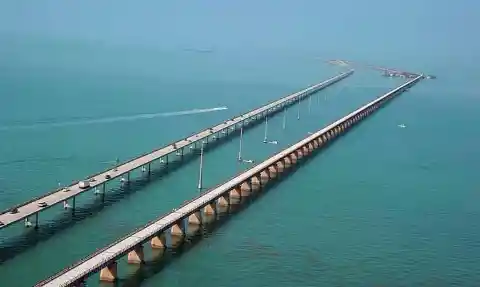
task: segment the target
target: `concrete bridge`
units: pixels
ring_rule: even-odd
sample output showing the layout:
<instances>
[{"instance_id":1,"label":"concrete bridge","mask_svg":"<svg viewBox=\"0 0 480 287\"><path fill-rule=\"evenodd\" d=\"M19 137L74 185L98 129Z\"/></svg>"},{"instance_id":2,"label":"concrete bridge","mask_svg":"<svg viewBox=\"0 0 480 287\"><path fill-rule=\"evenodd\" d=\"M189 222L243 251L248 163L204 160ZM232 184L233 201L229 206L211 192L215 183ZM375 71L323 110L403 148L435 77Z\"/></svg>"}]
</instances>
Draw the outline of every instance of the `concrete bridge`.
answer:
<instances>
[{"instance_id":1,"label":"concrete bridge","mask_svg":"<svg viewBox=\"0 0 480 287\"><path fill-rule=\"evenodd\" d=\"M184 152L193 152L197 147L197 143L201 141L208 144L208 141L217 139L222 136L228 136L229 132L241 127L246 127L253 124L258 120L269 114L273 114L288 106L292 105L329 86L353 74L355 70L351 70L295 93L274 101L263 106L204 130L161 148L145 154L119 165L112 169L106 170L94 175L87 177L84 182L80 181L74 182L70 185L50 192L8 209L0 213L0 229L4 228L19 221L26 219L31 216L35 216L35 227L38 227L38 217L39 213L53 206L63 202L64 203L71 199L71 206L73 213L75 209L75 197L92 189L101 188L102 200L104 200L105 192L107 183L119 177L128 183L130 180L130 173L135 170L140 169L149 176L151 172L152 165L156 160L167 165L171 155L183 157ZM85 188L81 186L84 183L88 183L88 187Z\"/></svg>"},{"instance_id":2,"label":"concrete bridge","mask_svg":"<svg viewBox=\"0 0 480 287\"><path fill-rule=\"evenodd\" d=\"M399 95L420 81L424 76L420 75L356 110L295 144L278 153L259 164L221 184L214 188L204 192L200 195L168 213L127 235L106 247L99 250L89 256L36 285L53 287L64 286L82 286L87 278L93 274L100 271L100 280L113 282L117 279L117 260L127 254L129 264L141 264L145 262L143 250L143 245L148 242L153 249L163 250L167 245L166 237L170 236L170 242L182 241L190 227L201 225L206 215L218 213L222 206L239 203L242 198L258 192L268 183L287 171L307 157L311 155L346 132L383 106L393 98Z\"/></svg>"}]
</instances>

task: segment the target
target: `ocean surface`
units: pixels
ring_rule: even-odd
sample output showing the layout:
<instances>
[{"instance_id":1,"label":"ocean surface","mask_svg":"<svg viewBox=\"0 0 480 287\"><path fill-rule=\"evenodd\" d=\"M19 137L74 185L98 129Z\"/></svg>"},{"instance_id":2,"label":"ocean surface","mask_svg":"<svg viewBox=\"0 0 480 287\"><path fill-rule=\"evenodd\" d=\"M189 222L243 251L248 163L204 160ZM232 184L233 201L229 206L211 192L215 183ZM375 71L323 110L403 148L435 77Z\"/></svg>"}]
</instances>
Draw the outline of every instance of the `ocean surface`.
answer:
<instances>
[{"instance_id":1,"label":"ocean surface","mask_svg":"<svg viewBox=\"0 0 480 287\"><path fill-rule=\"evenodd\" d=\"M457 286L478 286L480 248L480 199L478 174L480 126L479 102L474 73L456 74L455 69L469 71L469 67L454 67L433 61L422 63L392 60L392 64L437 75L439 79L422 81L319 154L247 207L225 219L184 252L168 260L151 262L141 269L126 264L126 257L119 261L120 286ZM340 69L310 58L267 54L198 53L190 50L176 51L136 50L132 48L94 47L80 44L12 43L0 48L0 208L4 209L57 187L113 166L115 159L126 160L281 97L336 75ZM103 208L92 191L84 194L76 201L80 207L74 219L60 205L40 215L41 230L25 229L21 223L0 231L0 286L30 286L93 252L196 195L199 159L195 158L167 174L125 192L115 187L107 195L107 203ZM354 75L313 96L310 108L307 100L300 104L301 118L296 120L297 106L288 109L286 129L282 130L282 113L269 120L269 135L278 145L262 144L264 128L261 124L244 133L244 157L260 161L297 141L399 85L401 80L381 77L378 72L358 69ZM204 183L206 187L217 185L248 166L236 163L239 139L233 137L204 155ZM96 273L88 280L88 286L101 286ZM147 259L152 256L146 246Z\"/></svg>"}]
</instances>

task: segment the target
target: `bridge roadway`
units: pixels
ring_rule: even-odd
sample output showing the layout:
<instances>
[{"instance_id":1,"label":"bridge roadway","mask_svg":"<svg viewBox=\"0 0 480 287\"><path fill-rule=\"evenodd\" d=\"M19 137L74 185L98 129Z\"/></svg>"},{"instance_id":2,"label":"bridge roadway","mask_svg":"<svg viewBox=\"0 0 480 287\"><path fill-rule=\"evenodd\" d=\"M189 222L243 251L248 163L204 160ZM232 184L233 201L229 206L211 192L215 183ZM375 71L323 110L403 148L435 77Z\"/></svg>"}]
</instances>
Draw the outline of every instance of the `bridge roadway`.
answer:
<instances>
[{"instance_id":1,"label":"bridge roadway","mask_svg":"<svg viewBox=\"0 0 480 287\"><path fill-rule=\"evenodd\" d=\"M69 267L57 274L39 283L35 286L53 287L66 286L80 282L84 278L106 266L110 262L114 261L148 240L201 208L249 179L307 144L331 131L339 126L357 117L356 121L360 121L362 113L373 107L377 109L390 99L406 90L425 77L422 75L419 76L392 90L384 95L354 111L340 119L284 150L276 154L263 162L236 176L224 183L203 193L192 200L183 204L177 209L164 215L143 227L127 235L106 247L97 251L84 259Z\"/></svg>"},{"instance_id":2,"label":"bridge roadway","mask_svg":"<svg viewBox=\"0 0 480 287\"><path fill-rule=\"evenodd\" d=\"M65 201L91 189L95 188L129 172L146 165L158 159L181 150L183 153L183 148L216 134L238 124L243 124L243 121L250 119L265 112L269 112L273 109L281 105L300 100L353 74L354 70L350 70L327 80L290 95L274 101L261 107L207 129L159 149L143 155L117 166L117 170L110 169L88 177L88 179L93 179L96 181L90 182L90 188L81 189L78 181L64 188L55 190L36 198L30 200L22 204L15 206L18 210L17 214L9 212L15 207L10 208L0 213L0 229L4 228L16 222L20 221L33 215L36 215L37 226L38 222L38 213L57 204ZM48 206L42 208L37 204L44 201ZM107 173L112 178L106 179Z\"/></svg>"}]
</instances>

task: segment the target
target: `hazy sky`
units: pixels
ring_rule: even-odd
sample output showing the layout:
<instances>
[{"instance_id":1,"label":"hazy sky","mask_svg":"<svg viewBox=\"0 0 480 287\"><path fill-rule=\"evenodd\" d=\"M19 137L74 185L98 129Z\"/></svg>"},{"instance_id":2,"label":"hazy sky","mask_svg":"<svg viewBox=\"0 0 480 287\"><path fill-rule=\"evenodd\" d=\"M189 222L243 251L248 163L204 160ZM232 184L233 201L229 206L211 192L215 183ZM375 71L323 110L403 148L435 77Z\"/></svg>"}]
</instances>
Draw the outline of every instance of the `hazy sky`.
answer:
<instances>
[{"instance_id":1,"label":"hazy sky","mask_svg":"<svg viewBox=\"0 0 480 287\"><path fill-rule=\"evenodd\" d=\"M100 42L111 45L125 44L167 48L205 48L247 50L287 51L297 53L339 54L360 55L390 53L409 55L427 54L437 57L458 57L466 60L475 56L480 47L475 27L480 27L480 2L473 0L399 0L395 1L379 0L298 0L294 1L268 0L217 1L211 0L171 1L149 0L139 1L115 0L105 1L95 0L61 1L3 0L0 4L0 32L6 42L9 36L23 36L53 39Z\"/></svg>"}]
</instances>

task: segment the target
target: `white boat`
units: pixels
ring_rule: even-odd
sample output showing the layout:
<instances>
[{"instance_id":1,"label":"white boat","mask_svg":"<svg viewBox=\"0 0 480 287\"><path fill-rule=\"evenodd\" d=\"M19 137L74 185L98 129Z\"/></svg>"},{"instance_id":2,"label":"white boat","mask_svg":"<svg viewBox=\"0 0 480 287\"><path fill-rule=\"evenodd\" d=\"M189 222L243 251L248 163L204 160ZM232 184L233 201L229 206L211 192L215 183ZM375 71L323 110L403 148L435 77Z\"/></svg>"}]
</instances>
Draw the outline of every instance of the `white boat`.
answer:
<instances>
[{"instance_id":1,"label":"white boat","mask_svg":"<svg viewBox=\"0 0 480 287\"><path fill-rule=\"evenodd\" d=\"M398 127L402 128L406 128L407 127L403 124L399 124Z\"/></svg>"}]
</instances>

